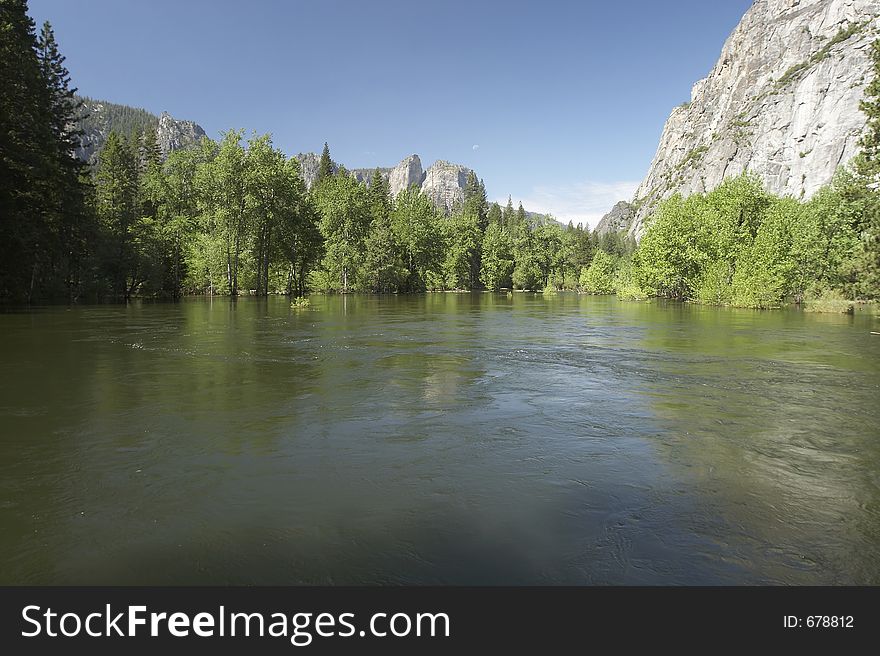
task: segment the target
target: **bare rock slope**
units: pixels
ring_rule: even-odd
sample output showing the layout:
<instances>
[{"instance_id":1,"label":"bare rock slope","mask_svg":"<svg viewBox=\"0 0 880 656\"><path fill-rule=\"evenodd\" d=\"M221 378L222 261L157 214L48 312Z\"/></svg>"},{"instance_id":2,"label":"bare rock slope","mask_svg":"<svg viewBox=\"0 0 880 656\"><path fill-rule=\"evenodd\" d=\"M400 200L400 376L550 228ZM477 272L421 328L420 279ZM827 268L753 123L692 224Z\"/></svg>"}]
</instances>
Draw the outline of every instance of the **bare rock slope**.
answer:
<instances>
[{"instance_id":1,"label":"bare rock slope","mask_svg":"<svg viewBox=\"0 0 880 656\"><path fill-rule=\"evenodd\" d=\"M718 61L709 74L693 86L690 101L674 109L666 123L654 159L633 200L637 208L627 230L638 238L644 232L645 220L658 201L678 191L685 195L712 190L725 179L748 170L758 175L770 192L806 199L831 180L837 168L854 157L867 119L858 106L871 76L869 45L880 33L880 2L876 0L756 0L725 43Z\"/></svg>"}]
</instances>

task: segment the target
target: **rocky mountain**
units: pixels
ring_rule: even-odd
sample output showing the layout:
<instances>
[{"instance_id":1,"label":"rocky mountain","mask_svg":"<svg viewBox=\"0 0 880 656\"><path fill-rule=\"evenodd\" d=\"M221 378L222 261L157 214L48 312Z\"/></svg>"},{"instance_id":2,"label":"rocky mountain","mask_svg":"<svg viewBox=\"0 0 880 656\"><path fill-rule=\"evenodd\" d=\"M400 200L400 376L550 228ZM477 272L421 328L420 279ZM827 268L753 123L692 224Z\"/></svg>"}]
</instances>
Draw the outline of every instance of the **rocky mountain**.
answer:
<instances>
[{"instance_id":1,"label":"rocky mountain","mask_svg":"<svg viewBox=\"0 0 880 656\"><path fill-rule=\"evenodd\" d=\"M858 151L857 143L867 121L858 106L870 78L869 45L880 33L880 3L876 0L756 0L727 40L713 70L693 86L690 101L674 109L666 123L654 159L632 202L637 207L627 230L638 238L644 231L644 221L658 201L678 191L685 195L712 190L725 179L747 170L757 174L770 192L806 199L831 180L837 168L851 159Z\"/></svg>"},{"instance_id":2,"label":"rocky mountain","mask_svg":"<svg viewBox=\"0 0 880 656\"><path fill-rule=\"evenodd\" d=\"M156 130L158 143L163 154L195 144L206 132L195 122L176 119L164 111L159 117L145 110L83 97L84 116L79 125L84 133L81 147L77 152L77 156L84 161L93 162L111 130L116 130L125 134L150 129ZM396 195L414 183L445 213L450 213L455 206L463 201L466 182L470 169L465 166L439 160L425 170L418 155L412 154L393 167L386 167L378 169L389 183L392 195ZM311 187L317 178L320 161L319 154L309 152L296 154L306 186ZM374 174L375 168L348 169L349 174L361 182L368 183ZM339 165L333 162L334 173L340 169Z\"/></svg>"},{"instance_id":3,"label":"rocky mountain","mask_svg":"<svg viewBox=\"0 0 880 656\"><path fill-rule=\"evenodd\" d=\"M379 168L382 174L389 183L391 194L395 196L405 189L414 184L444 213L450 213L455 206L463 201L466 182L471 169L461 165L439 160L432 164L427 170L423 170L419 156L414 154L405 158L393 168ZM320 156L315 153L300 153L295 156L300 164L302 174L307 186L311 187L317 178ZM362 182L368 183L374 174L375 168L348 169L349 174ZM334 172L340 168L335 162L333 168Z\"/></svg>"},{"instance_id":4,"label":"rocky mountain","mask_svg":"<svg viewBox=\"0 0 880 656\"><path fill-rule=\"evenodd\" d=\"M630 225L636 212L635 206L626 201L621 201L613 206L611 211L604 215L595 228L595 232L600 235L607 233L620 231L627 229Z\"/></svg>"},{"instance_id":5,"label":"rocky mountain","mask_svg":"<svg viewBox=\"0 0 880 656\"><path fill-rule=\"evenodd\" d=\"M192 121L176 119L164 111L159 117L157 129L157 139L159 147L165 157L171 151L188 147L199 142L206 134L200 126Z\"/></svg>"},{"instance_id":6,"label":"rocky mountain","mask_svg":"<svg viewBox=\"0 0 880 656\"><path fill-rule=\"evenodd\" d=\"M83 111L79 126L83 133L82 144L75 154L83 161L94 163L97 154L110 132L115 130L126 135L136 131L155 130L159 146L163 154L194 144L205 134L204 130L194 122L176 119L166 112L158 116L139 108L82 97Z\"/></svg>"}]
</instances>

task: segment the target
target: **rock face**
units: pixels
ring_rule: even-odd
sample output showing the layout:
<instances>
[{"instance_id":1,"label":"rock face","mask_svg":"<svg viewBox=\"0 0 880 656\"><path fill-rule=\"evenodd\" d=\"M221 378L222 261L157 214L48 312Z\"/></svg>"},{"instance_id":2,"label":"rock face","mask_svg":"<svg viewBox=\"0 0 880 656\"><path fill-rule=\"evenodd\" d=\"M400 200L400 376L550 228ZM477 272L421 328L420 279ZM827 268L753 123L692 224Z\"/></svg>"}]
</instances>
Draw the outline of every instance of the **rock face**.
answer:
<instances>
[{"instance_id":1,"label":"rock face","mask_svg":"<svg viewBox=\"0 0 880 656\"><path fill-rule=\"evenodd\" d=\"M391 194L395 196L412 185L414 184L420 187L425 179L425 175L418 155L413 154L403 160L390 171L389 182Z\"/></svg>"},{"instance_id":2,"label":"rock face","mask_svg":"<svg viewBox=\"0 0 880 656\"><path fill-rule=\"evenodd\" d=\"M857 142L867 122L858 105L870 80L869 45L880 34L880 3L876 0L756 0L725 43L718 61L707 77L694 84L689 102L674 109L665 125L655 157L633 200L638 207L628 231L638 238L644 231L644 220L658 201L678 191L685 195L712 190L724 180L748 170L760 176L769 192L806 199L831 180L838 166L849 161L858 151Z\"/></svg>"},{"instance_id":3,"label":"rock face","mask_svg":"<svg viewBox=\"0 0 880 656\"><path fill-rule=\"evenodd\" d=\"M468 174L471 170L466 167L441 160L438 160L425 171L425 176L421 186L421 191L442 211L448 214L452 211L454 207L462 202L464 198L464 191Z\"/></svg>"},{"instance_id":4,"label":"rock face","mask_svg":"<svg viewBox=\"0 0 880 656\"><path fill-rule=\"evenodd\" d=\"M307 153L299 153L293 157L298 161L300 167L300 171L307 188L311 188L317 179L320 162L320 155L312 152ZM335 173L339 166L332 162L332 168Z\"/></svg>"},{"instance_id":5,"label":"rock face","mask_svg":"<svg viewBox=\"0 0 880 656\"><path fill-rule=\"evenodd\" d=\"M361 168L359 169L353 169L349 170L350 175L360 182L369 186L377 168ZM382 177L387 180L392 169L379 167L378 169Z\"/></svg>"},{"instance_id":6,"label":"rock face","mask_svg":"<svg viewBox=\"0 0 880 656\"><path fill-rule=\"evenodd\" d=\"M112 129L126 135L136 131L155 130L158 144L164 157L171 151L196 144L205 134L204 130L194 122L175 119L165 111L158 117L145 110L89 98L80 98L83 104L83 114L79 126L83 133L80 146L75 153L78 158L89 163L94 163L98 153Z\"/></svg>"},{"instance_id":7,"label":"rock face","mask_svg":"<svg viewBox=\"0 0 880 656\"><path fill-rule=\"evenodd\" d=\"M188 147L199 142L206 134L200 126L191 121L174 119L171 115L163 111L158 120L157 133L157 141L164 158L172 151Z\"/></svg>"},{"instance_id":8,"label":"rock face","mask_svg":"<svg viewBox=\"0 0 880 656\"><path fill-rule=\"evenodd\" d=\"M609 213L605 214L596 226L595 232L600 235L627 229L629 227L636 212L636 208L631 203L624 201L619 201L612 209Z\"/></svg>"},{"instance_id":9,"label":"rock face","mask_svg":"<svg viewBox=\"0 0 880 656\"><path fill-rule=\"evenodd\" d=\"M391 195L395 196L412 185L416 185L443 213L448 214L463 201L467 177L471 170L465 166L439 160L426 170L422 169L421 161L418 155L414 154L405 158L393 168L379 168L381 173L389 183ZM311 188L316 180L321 156L314 153L300 153L295 156L300 165L302 175L307 187ZM360 182L369 184L376 169L372 168L348 169L349 174ZM339 166L333 162L333 172L339 171Z\"/></svg>"}]
</instances>

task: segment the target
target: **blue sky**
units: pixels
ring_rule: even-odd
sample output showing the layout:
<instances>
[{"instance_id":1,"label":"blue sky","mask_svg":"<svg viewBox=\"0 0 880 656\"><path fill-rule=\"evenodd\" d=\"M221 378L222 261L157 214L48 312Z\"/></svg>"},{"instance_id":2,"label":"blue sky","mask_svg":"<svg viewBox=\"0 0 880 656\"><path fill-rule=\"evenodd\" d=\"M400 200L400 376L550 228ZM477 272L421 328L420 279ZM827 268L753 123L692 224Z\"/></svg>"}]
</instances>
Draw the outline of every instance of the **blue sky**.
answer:
<instances>
[{"instance_id":1,"label":"blue sky","mask_svg":"<svg viewBox=\"0 0 880 656\"><path fill-rule=\"evenodd\" d=\"M272 134L277 145L288 154L320 149L326 140L335 159L349 167L390 166L411 153L419 154L425 167L439 158L471 166L484 179L490 199L521 199L528 210L553 212L558 218L594 223L617 200L629 197L646 171L671 107L689 99L692 84L711 70L725 40L752 0L481 1L236 0L30 0L30 14L37 22L51 21L76 86L83 94L196 121L213 137L233 126Z\"/></svg>"}]
</instances>

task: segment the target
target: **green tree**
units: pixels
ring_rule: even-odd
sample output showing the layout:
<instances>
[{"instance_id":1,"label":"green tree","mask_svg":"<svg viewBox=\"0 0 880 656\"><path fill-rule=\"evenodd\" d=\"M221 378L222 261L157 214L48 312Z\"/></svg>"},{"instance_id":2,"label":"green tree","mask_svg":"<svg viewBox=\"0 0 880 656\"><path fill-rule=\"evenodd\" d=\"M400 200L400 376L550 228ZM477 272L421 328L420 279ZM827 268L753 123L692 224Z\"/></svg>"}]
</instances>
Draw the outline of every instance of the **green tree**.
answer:
<instances>
[{"instance_id":1,"label":"green tree","mask_svg":"<svg viewBox=\"0 0 880 656\"><path fill-rule=\"evenodd\" d=\"M186 256L198 225L198 201L195 180L197 168L200 162L199 154L203 151L196 149L172 151L155 176L149 175L147 181L156 187L152 195L157 201L157 213L160 229L160 238L164 246L164 261L161 288L162 295L172 298L179 298L183 293L184 283L188 274L188 262Z\"/></svg>"},{"instance_id":2,"label":"green tree","mask_svg":"<svg viewBox=\"0 0 880 656\"><path fill-rule=\"evenodd\" d=\"M94 227L84 201L88 190L81 180L81 167L70 155L79 143L79 133L74 128L78 109L64 64L50 25L46 22L38 38L24 0L1 0L0 5L0 147L0 298L29 301L39 297L65 294L72 298L76 297L85 268L86 241Z\"/></svg>"},{"instance_id":3,"label":"green tree","mask_svg":"<svg viewBox=\"0 0 880 656\"><path fill-rule=\"evenodd\" d=\"M475 272L475 263L479 264L479 255L482 239L478 217L473 215L459 212L454 214L443 223L443 228L446 246L445 255L442 267L444 286L450 289L474 289L478 283L479 269Z\"/></svg>"},{"instance_id":4,"label":"green tree","mask_svg":"<svg viewBox=\"0 0 880 656\"><path fill-rule=\"evenodd\" d=\"M286 161L286 173L288 180L287 192L289 196L285 206L286 211L280 225L279 243L281 254L281 269L284 273L285 282L284 289L288 296L304 296L307 290L307 282L310 273L323 255L323 238L319 229L320 215L312 197L308 195L302 178L298 161L294 157Z\"/></svg>"},{"instance_id":5,"label":"green tree","mask_svg":"<svg viewBox=\"0 0 880 656\"><path fill-rule=\"evenodd\" d=\"M595 255L589 267L582 269L579 281L580 287L586 292L593 294L611 294L615 292L615 260L613 256L600 249Z\"/></svg>"},{"instance_id":6,"label":"green tree","mask_svg":"<svg viewBox=\"0 0 880 656\"><path fill-rule=\"evenodd\" d=\"M333 175L334 169L333 163L330 156L329 148L327 142L325 142L323 148L319 163L319 165L316 180L316 184L321 182L332 175Z\"/></svg>"},{"instance_id":7,"label":"green tree","mask_svg":"<svg viewBox=\"0 0 880 656\"><path fill-rule=\"evenodd\" d=\"M277 253L276 241L281 224L297 202L296 194L290 187L296 183L290 177L286 159L280 151L274 148L269 134L249 139L246 162L246 182L248 198L247 205L252 233L252 260L254 264L255 290L257 295L267 295L269 291L269 277L271 264Z\"/></svg>"},{"instance_id":8,"label":"green tree","mask_svg":"<svg viewBox=\"0 0 880 656\"><path fill-rule=\"evenodd\" d=\"M51 26L48 21L43 24L36 46L43 82L48 92L49 114L49 126L51 133L52 182L47 189L51 203L49 216L54 240L46 244L50 261L47 275L51 282L45 291L53 296L62 284L69 300L77 297L88 253L88 241L95 236L92 216L85 204L86 171L84 166L74 155L83 133L76 127L82 104L75 96L76 89L71 86L69 73L64 65L65 58L60 52Z\"/></svg>"},{"instance_id":9,"label":"green tree","mask_svg":"<svg viewBox=\"0 0 880 656\"><path fill-rule=\"evenodd\" d=\"M502 210L499 204L494 202L489 205L487 213L487 224L490 225L494 223L497 224L503 228L504 227Z\"/></svg>"},{"instance_id":10,"label":"green tree","mask_svg":"<svg viewBox=\"0 0 880 656\"><path fill-rule=\"evenodd\" d=\"M395 232L392 218L389 186L380 170L376 169L371 179L368 191L371 220L368 233L365 239L365 257L361 276L364 281L363 287L370 291L381 293L397 292L403 285L406 274L403 264L402 249Z\"/></svg>"},{"instance_id":11,"label":"green tree","mask_svg":"<svg viewBox=\"0 0 880 656\"><path fill-rule=\"evenodd\" d=\"M325 179L318 188L315 196L316 204L321 214L320 229L325 241L325 252L323 265L330 279L334 280L334 287L345 293L352 290L357 273L362 270L364 259L364 242L367 236L371 220L370 198L367 188L350 176L341 174Z\"/></svg>"},{"instance_id":12,"label":"green tree","mask_svg":"<svg viewBox=\"0 0 880 656\"><path fill-rule=\"evenodd\" d=\"M198 182L202 192L203 210L207 215L207 226L208 238L219 243L222 249L226 291L233 296L238 296L242 259L250 229L249 182L247 154L241 142L243 135L243 130L231 130L224 133L215 156L199 168ZM216 272L211 272L212 281L216 279ZM212 251L216 252L216 247L211 247Z\"/></svg>"},{"instance_id":13,"label":"green tree","mask_svg":"<svg viewBox=\"0 0 880 656\"><path fill-rule=\"evenodd\" d=\"M732 300L735 305L760 308L776 307L782 304L785 297L794 290L797 261L794 256L798 229L803 226L802 208L796 200L788 198L775 201L766 213L751 244L740 253L736 263L735 272L729 286L730 294L718 299L704 299L721 304ZM720 284L728 283L725 278ZM817 245L811 238L811 244Z\"/></svg>"},{"instance_id":14,"label":"green tree","mask_svg":"<svg viewBox=\"0 0 880 656\"><path fill-rule=\"evenodd\" d=\"M102 252L103 269L110 283L110 293L118 298L128 299L135 293L144 279L145 231L141 220L138 193L138 157L135 144L111 131L99 156L96 174L96 211L104 237Z\"/></svg>"},{"instance_id":15,"label":"green tree","mask_svg":"<svg viewBox=\"0 0 880 656\"><path fill-rule=\"evenodd\" d=\"M876 39L871 46L870 55L873 66L873 78L864 91L865 97L861 102L860 107L867 117L867 127L860 140L861 151L856 160L856 167L859 174L873 180L880 176L880 39Z\"/></svg>"},{"instance_id":16,"label":"green tree","mask_svg":"<svg viewBox=\"0 0 880 656\"><path fill-rule=\"evenodd\" d=\"M488 290L496 290L511 284L511 276L514 266L512 243L508 235L501 225L499 221L490 221L483 239L482 250L481 280Z\"/></svg>"},{"instance_id":17,"label":"green tree","mask_svg":"<svg viewBox=\"0 0 880 656\"><path fill-rule=\"evenodd\" d=\"M545 271L547 266L540 251L540 242L536 237L535 232L529 222L521 202L516 212L512 214L510 229L513 242L513 249L514 267L512 275L512 283L514 287L521 289L542 289L546 282Z\"/></svg>"},{"instance_id":18,"label":"green tree","mask_svg":"<svg viewBox=\"0 0 880 656\"><path fill-rule=\"evenodd\" d=\"M396 240L401 246L405 275L402 290L408 292L422 291L428 286L429 273L439 269L442 258L443 242L440 235L439 223L441 219L437 209L429 199L417 187L413 186L397 194L392 211L392 223Z\"/></svg>"}]
</instances>

